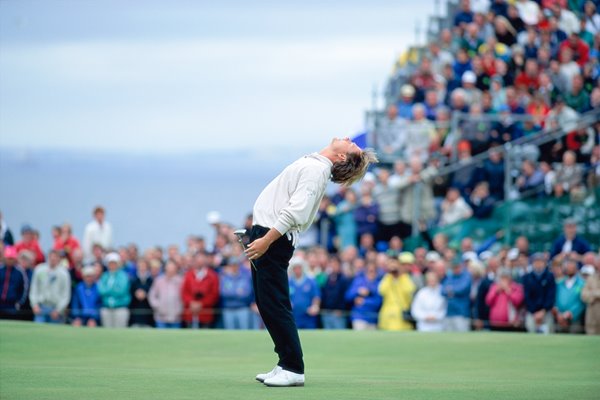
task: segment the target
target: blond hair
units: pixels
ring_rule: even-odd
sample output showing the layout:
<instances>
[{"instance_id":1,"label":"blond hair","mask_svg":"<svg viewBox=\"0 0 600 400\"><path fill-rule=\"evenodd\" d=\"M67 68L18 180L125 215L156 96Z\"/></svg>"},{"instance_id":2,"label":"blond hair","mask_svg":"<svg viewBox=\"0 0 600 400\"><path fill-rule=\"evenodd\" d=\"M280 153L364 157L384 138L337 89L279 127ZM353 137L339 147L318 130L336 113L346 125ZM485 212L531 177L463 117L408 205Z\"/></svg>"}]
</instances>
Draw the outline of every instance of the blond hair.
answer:
<instances>
[{"instance_id":1,"label":"blond hair","mask_svg":"<svg viewBox=\"0 0 600 400\"><path fill-rule=\"evenodd\" d=\"M332 181L348 187L362 178L365 174L370 164L378 162L378 159L374 150L369 148L367 148L358 153L347 153L346 160L334 163L332 169Z\"/></svg>"}]
</instances>

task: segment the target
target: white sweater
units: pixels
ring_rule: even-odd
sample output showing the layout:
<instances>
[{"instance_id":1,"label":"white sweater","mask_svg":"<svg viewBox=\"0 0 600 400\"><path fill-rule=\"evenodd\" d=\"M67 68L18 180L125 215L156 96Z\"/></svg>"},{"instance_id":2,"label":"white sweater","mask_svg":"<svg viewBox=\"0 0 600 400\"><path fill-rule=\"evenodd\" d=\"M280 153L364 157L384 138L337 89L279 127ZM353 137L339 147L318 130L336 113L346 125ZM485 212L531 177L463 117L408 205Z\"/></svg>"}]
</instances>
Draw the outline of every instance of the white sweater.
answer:
<instances>
[{"instance_id":1,"label":"white sweater","mask_svg":"<svg viewBox=\"0 0 600 400\"><path fill-rule=\"evenodd\" d=\"M36 267L33 273L29 296L30 302L32 306L37 305L49 305L61 314L68 306L71 298L71 280L68 270L64 267L59 265L54 268L50 268L49 264L41 264Z\"/></svg>"},{"instance_id":2,"label":"white sweater","mask_svg":"<svg viewBox=\"0 0 600 400\"><path fill-rule=\"evenodd\" d=\"M317 153L313 153L299 159L287 167L273 180L263 190L256 200L253 211L253 224L269 228L274 228L283 235L290 231L300 232L305 230L312 224L331 175L332 162L327 158Z\"/></svg>"},{"instance_id":3,"label":"white sweater","mask_svg":"<svg viewBox=\"0 0 600 400\"><path fill-rule=\"evenodd\" d=\"M439 332L443 330L443 323L447 310L447 303L445 299L442 295L440 286L433 288L426 286L418 291L413 301L411 309L411 313L417 322L417 330L424 332ZM435 319L432 321L427 321L428 316Z\"/></svg>"}]
</instances>

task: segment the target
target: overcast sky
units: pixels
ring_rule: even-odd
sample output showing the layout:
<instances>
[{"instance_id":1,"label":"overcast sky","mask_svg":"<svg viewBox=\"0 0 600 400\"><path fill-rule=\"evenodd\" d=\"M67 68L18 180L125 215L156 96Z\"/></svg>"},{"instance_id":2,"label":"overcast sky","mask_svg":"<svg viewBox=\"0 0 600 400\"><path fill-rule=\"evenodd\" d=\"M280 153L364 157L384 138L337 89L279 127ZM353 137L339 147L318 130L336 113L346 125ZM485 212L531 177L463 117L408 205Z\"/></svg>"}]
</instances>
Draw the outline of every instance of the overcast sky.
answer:
<instances>
[{"instance_id":1,"label":"overcast sky","mask_svg":"<svg viewBox=\"0 0 600 400\"><path fill-rule=\"evenodd\" d=\"M424 26L428 16L433 13L433 1L304 1L300 2L252 1L214 1L0 0L0 147L57 148L153 151L192 151L234 148L310 147L323 145L330 136L351 136L362 128L364 110L370 106L372 85L382 88L395 58L415 40L414 29L417 20Z\"/></svg>"}]
</instances>

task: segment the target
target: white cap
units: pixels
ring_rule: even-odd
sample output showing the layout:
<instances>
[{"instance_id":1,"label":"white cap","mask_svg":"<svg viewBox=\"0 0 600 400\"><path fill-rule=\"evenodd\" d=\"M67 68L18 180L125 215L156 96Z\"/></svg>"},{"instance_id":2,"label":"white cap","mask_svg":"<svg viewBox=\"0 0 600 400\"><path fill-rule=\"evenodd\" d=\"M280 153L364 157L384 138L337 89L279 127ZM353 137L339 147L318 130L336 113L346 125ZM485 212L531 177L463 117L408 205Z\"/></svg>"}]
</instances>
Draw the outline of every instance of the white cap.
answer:
<instances>
[{"instance_id":1,"label":"white cap","mask_svg":"<svg viewBox=\"0 0 600 400\"><path fill-rule=\"evenodd\" d=\"M116 262L118 264L122 263L121 262L121 258L118 253L114 252L110 252L112 253L108 253L105 257L105 263L107 264L112 262Z\"/></svg>"},{"instance_id":2,"label":"white cap","mask_svg":"<svg viewBox=\"0 0 600 400\"><path fill-rule=\"evenodd\" d=\"M462 259L464 261L479 261L479 259L476 253L472 251L468 251L464 253L463 252Z\"/></svg>"},{"instance_id":3,"label":"white cap","mask_svg":"<svg viewBox=\"0 0 600 400\"><path fill-rule=\"evenodd\" d=\"M508 260L512 261L515 260L519 257L519 250L516 248L512 248L508 251L507 256Z\"/></svg>"},{"instance_id":4,"label":"white cap","mask_svg":"<svg viewBox=\"0 0 600 400\"><path fill-rule=\"evenodd\" d=\"M92 265L88 265L83 268L82 268L81 272L82 276L91 276L96 274L96 268Z\"/></svg>"},{"instance_id":5,"label":"white cap","mask_svg":"<svg viewBox=\"0 0 600 400\"><path fill-rule=\"evenodd\" d=\"M415 90L413 86L409 84L406 84L401 87L401 95L405 97L413 97L415 94Z\"/></svg>"},{"instance_id":6,"label":"white cap","mask_svg":"<svg viewBox=\"0 0 600 400\"><path fill-rule=\"evenodd\" d=\"M595 275L595 271L596 273L594 266L588 264L586 265L585 265L581 268L580 273L583 275Z\"/></svg>"},{"instance_id":7,"label":"white cap","mask_svg":"<svg viewBox=\"0 0 600 400\"><path fill-rule=\"evenodd\" d=\"M211 225L220 223L221 219L221 216L219 212L217 211L211 211L207 214L206 218L208 223L211 224Z\"/></svg>"},{"instance_id":8,"label":"white cap","mask_svg":"<svg viewBox=\"0 0 600 400\"><path fill-rule=\"evenodd\" d=\"M303 270L304 271L306 271L308 269L308 265L307 261L303 258L301 257L295 256L290 260L289 265L291 267L298 266L302 266Z\"/></svg>"},{"instance_id":9,"label":"white cap","mask_svg":"<svg viewBox=\"0 0 600 400\"><path fill-rule=\"evenodd\" d=\"M468 83L472 83L472 84L476 83L477 78L476 74L472 71L465 71L462 76L462 82Z\"/></svg>"},{"instance_id":10,"label":"white cap","mask_svg":"<svg viewBox=\"0 0 600 400\"><path fill-rule=\"evenodd\" d=\"M427 262L432 262L441 260L441 257L439 253L435 251L429 251L426 255L425 259L426 259Z\"/></svg>"}]
</instances>

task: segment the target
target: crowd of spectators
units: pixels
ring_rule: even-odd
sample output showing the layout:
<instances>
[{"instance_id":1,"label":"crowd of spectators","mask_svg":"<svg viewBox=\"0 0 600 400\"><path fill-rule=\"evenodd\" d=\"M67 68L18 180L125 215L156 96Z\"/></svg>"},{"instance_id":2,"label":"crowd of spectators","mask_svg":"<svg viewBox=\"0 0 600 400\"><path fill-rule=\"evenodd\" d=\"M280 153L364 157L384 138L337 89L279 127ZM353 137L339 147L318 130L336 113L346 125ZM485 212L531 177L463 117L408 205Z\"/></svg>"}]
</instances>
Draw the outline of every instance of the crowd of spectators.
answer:
<instances>
[{"instance_id":1,"label":"crowd of spectators","mask_svg":"<svg viewBox=\"0 0 600 400\"><path fill-rule=\"evenodd\" d=\"M383 158L389 162L398 159L408 164L411 158L419 157L425 170L436 169L457 158L459 163L468 164L472 157L523 137L552 132L558 129L566 134L561 139L548 141L538 146L525 146L516 161L520 166L519 171L507 171L516 187L512 193L504 193L504 163L502 150L492 154L479 168L468 166L451 177L449 185L458 189L466 202L479 181L488 181L490 196L496 201L534 194L581 197L587 188L597 186L600 174L600 121L582 129L577 124L580 116L589 111L600 109L600 1L492 0L471 1L461 0L456 15L449 16L452 26L443 30L423 49L417 60L402 67L390 79L386 115L377 119L372 133L373 143ZM452 116L460 115L456 127L451 124Z\"/></svg>"},{"instance_id":2,"label":"crowd of spectators","mask_svg":"<svg viewBox=\"0 0 600 400\"><path fill-rule=\"evenodd\" d=\"M449 247L447 237L441 233L427 239L427 245L408 251L400 237L390 232L389 240L374 240L380 220L365 215L365 226L356 230L353 243L341 247L347 238L334 234L334 249L314 243L308 244L310 234L304 235L290 263L289 274L290 296L295 319L300 329L348 329L417 330L426 332L484 330L511 330L544 333L558 332L600 334L600 254L578 234L576 223L565 220L563 234L555 240L549 253L530 253L528 239L520 236L511 247L488 244L476 248L470 238L463 239L458 249ZM202 237L190 236L183 251L176 245L150 248L141 253L136 245L113 247L110 223L104 220L105 210L99 207L94 210L94 219L85 229L83 243L91 243L90 251L85 252L68 224L53 229L54 245L46 255L41 251L37 232L29 226L23 226L18 243L0 216L2 247L0 262L0 318L32 321L39 323L68 323L74 326L115 328L121 327L261 329L262 323L254 301L251 267L233 233L236 228L213 219L216 238L211 246ZM335 207L332 199L324 199L328 209ZM250 215L244 225L249 230L252 220ZM338 206L345 207L340 197Z\"/></svg>"},{"instance_id":3,"label":"crowd of spectators","mask_svg":"<svg viewBox=\"0 0 600 400\"><path fill-rule=\"evenodd\" d=\"M452 226L470 218L480 221L492 218L496 204L508 198L534 196L573 200L593 195L600 182L600 121L582 130L576 125L581 114L600 108L600 1L570 0L477 0L462 0L451 26L430 42L408 77L392 81L401 84L373 133L374 144L383 158L394 162L368 173L362 183L323 198L315 224L303 235L290 266L290 295L299 328L460 331L484 329L599 333L600 327L600 260L597 243L589 243L577 233L577 221L564 220L563 234L555 238L548 253L532 253L527 237L519 237L512 243L500 243L501 232L478 244L463 229L450 239L444 233L430 234L430 228ZM0 216L0 234L3 244L0 262L0 311L2 317L87 326L121 327L132 326L245 329L261 328L261 320L253 300L251 269L229 226L211 217L216 232L213 244L200 237L190 236L184 250L175 245L141 250L134 244L116 248L103 208L97 207L80 243L68 224L52 229L53 248L45 254L39 246L38 231L23 225L18 243ZM560 129L565 136L522 151L518 174L506 170L503 146L515 139ZM410 235L419 235L425 245L415 248L404 245ZM459 167L451 174L439 174L440 168L453 159ZM474 155L489 152L483 163L471 163ZM452 129L450 120L461 112L459 129ZM507 171L514 189L507 194ZM251 217L244 224L250 229Z\"/></svg>"}]
</instances>

